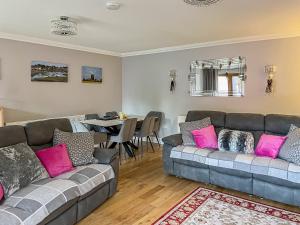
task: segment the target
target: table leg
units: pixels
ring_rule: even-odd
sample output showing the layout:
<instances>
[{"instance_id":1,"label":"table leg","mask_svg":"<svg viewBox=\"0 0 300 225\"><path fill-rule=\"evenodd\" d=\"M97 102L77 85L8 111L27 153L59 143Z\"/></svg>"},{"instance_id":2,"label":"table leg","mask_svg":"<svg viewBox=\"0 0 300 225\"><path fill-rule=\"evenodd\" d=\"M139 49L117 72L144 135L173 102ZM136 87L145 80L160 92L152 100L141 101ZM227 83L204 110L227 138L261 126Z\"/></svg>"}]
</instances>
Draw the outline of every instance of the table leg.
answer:
<instances>
[{"instance_id":1,"label":"table leg","mask_svg":"<svg viewBox=\"0 0 300 225\"><path fill-rule=\"evenodd\" d=\"M116 147L117 143L115 142L113 142L109 147L109 149L114 149Z\"/></svg>"},{"instance_id":2,"label":"table leg","mask_svg":"<svg viewBox=\"0 0 300 225\"><path fill-rule=\"evenodd\" d=\"M128 142L123 142L125 143L122 143L125 149L125 150L129 156L130 157L135 157L135 155L133 151L132 151L128 145Z\"/></svg>"},{"instance_id":3,"label":"table leg","mask_svg":"<svg viewBox=\"0 0 300 225\"><path fill-rule=\"evenodd\" d=\"M130 142L127 142L128 145L134 149L138 150L136 149L138 149L138 145L137 147L134 143Z\"/></svg>"}]
</instances>

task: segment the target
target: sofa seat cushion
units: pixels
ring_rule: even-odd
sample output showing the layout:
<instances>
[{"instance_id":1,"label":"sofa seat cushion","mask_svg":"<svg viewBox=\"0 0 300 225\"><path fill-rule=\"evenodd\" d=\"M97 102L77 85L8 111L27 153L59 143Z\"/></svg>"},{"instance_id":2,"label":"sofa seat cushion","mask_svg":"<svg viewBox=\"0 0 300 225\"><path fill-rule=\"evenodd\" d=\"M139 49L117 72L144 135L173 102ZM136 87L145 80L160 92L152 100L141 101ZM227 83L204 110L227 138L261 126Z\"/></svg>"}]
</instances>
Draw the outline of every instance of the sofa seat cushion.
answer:
<instances>
[{"instance_id":1,"label":"sofa seat cushion","mask_svg":"<svg viewBox=\"0 0 300 225\"><path fill-rule=\"evenodd\" d=\"M78 186L75 182L69 180L53 179L49 178L42 180L38 181L26 187L15 193L10 197L3 202L0 208L0 225L13 225L18 224L25 225L38 224L42 221L48 216L56 210L68 202L78 198L80 196L80 192Z\"/></svg>"},{"instance_id":2,"label":"sofa seat cushion","mask_svg":"<svg viewBox=\"0 0 300 225\"><path fill-rule=\"evenodd\" d=\"M286 161L281 159L274 159L267 157L260 157L253 154L242 154L230 152L224 152L216 151L205 149L199 149L191 147L183 146L180 146L172 148L170 157L174 159L181 159L193 161L203 163L212 167L216 167L229 169L242 171L244 172L272 177L284 180L298 184L300 184L300 166Z\"/></svg>"},{"instance_id":3,"label":"sofa seat cushion","mask_svg":"<svg viewBox=\"0 0 300 225\"><path fill-rule=\"evenodd\" d=\"M215 150L209 149L201 149L196 147L180 145L181 146L179 146L172 148L170 157L176 159L187 160L196 162L206 164L207 159L208 155L214 151Z\"/></svg>"},{"instance_id":4,"label":"sofa seat cushion","mask_svg":"<svg viewBox=\"0 0 300 225\"><path fill-rule=\"evenodd\" d=\"M113 168L109 165L99 164L88 164L90 165L80 166L75 168L74 170L58 176L57 179L69 180L77 184L77 186L80 192L81 197L95 188L114 178L115 176Z\"/></svg>"}]
</instances>

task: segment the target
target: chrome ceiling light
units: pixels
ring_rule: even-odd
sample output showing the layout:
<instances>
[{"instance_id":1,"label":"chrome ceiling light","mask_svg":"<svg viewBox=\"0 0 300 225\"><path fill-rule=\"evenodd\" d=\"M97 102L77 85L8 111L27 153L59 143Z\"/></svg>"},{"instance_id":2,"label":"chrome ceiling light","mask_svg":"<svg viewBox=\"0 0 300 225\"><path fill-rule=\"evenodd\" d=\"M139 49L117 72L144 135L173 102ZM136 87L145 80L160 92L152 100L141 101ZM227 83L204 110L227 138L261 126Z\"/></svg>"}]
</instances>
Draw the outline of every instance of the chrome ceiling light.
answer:
<instances>
[{"instance_id":1,"label":"chrome ceiling light","mask_svg":"<svg viewBox=\"0 0 300 225\"><path fill-rule=\"evenodd\" d=\"M78 31L77 28L77 23L69 18L70 17L62 16L59 19L51 21L51 33L56 35L67 36L76 35Z\"/></svg>"},{"instance_id":2,"label":"chrome ceiling light","mask_svg":"<svg viewBox=\"0 0 300 225\"><path fill-rule=\"evenodd\" d=\"M207 6L214 4L222 0L184 0L184 2L191 5L200 7Z\"/></svg>"}]
</instances>

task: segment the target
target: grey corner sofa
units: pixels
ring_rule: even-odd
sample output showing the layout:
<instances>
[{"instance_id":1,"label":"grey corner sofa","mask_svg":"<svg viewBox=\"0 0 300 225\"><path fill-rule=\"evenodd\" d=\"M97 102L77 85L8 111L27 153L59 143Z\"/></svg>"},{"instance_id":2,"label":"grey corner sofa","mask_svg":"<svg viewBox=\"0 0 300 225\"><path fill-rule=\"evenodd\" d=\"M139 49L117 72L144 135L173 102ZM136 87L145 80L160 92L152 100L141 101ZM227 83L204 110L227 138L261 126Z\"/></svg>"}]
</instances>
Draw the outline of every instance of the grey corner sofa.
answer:
<instances>
[{"instance_id":1,"label":"grey corner sofa","mask_svg":"<svg viewBox=\"0 0 300 225\"><path fill-rule=\"evenodd\" d=\"M193 147L183 147L181 134L176 134L164 138L163 161L165 174L173 175L201 182L208 183L243 192L284 203L293 205L300 206L300 166L288 162L281 159L273 159L265 157L257 157L253 155L240 154L236 153L207 150L198 150ZM200 120L207 117L211 118L212 124L215 126L217 134L224 128L237 130L250 131L254 136L256 146L260 137L263 133L279 135L285 135L288 133L291 123L300 126L300 117L296 116L280 115L271 114L267 115L243 113L227 113L215 111L189 111L185 121L191 121Z\"/></svg>"},{"instance_id":2,"label":"grey corner sofa","mask_svg":"<svg viewBox=\"0 0 300 225\"><path fill-rule=\"evenodd\" d=\"M33 183L17 192L7 199L0 201L0 225L33 225L37 224L42 225L73 225L88 215L95 209L102 204L116 192L117 188L119 169L119 163L118 152L113 149L102 149L96 148L94 154L100 164L92 164L75 168L75 170L61 175L55 178L49 178ZM59 129L66 132L72 132L72 127L68 119L53 119L29 123L25 126L9 126L0 128L0 147L4 147L25 142L35 151L47 147L52 146L53 132L55 128Z\"/></svg>"}]
</instances>

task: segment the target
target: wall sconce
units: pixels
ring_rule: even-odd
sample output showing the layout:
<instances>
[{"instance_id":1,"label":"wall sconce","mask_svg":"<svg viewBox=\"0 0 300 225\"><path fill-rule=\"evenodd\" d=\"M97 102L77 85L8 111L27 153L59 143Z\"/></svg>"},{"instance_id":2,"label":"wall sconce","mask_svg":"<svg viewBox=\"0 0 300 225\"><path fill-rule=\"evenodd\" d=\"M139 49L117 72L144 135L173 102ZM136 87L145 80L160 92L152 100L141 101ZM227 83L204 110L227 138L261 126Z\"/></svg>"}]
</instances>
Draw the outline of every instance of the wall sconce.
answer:
<instances>
[{"instance_id":1,"label":"wall sconce","mask_svg":"<svg viewBox=\"0 0 300 225\"><path fill-rule=\"evenodd\" d=\"M170 73L169 77L170 75L170 91L172 94L175 90L176 84L176 70L171 70Z\"/></svg>"},{"instance_id":2,"label":"wall sconce","mask_svg":"<svg viewBox=\"0 0 300 225\"><path fill-rule=\"evenodd\" d=\"M265 72L267 76L267 84L265 92L268 94L271 93L273 93L274 89L274 79L273 81L276 71L277 71L277 67L273 65L266 65L265 68Z\"/></svg>"}]
</instances>

